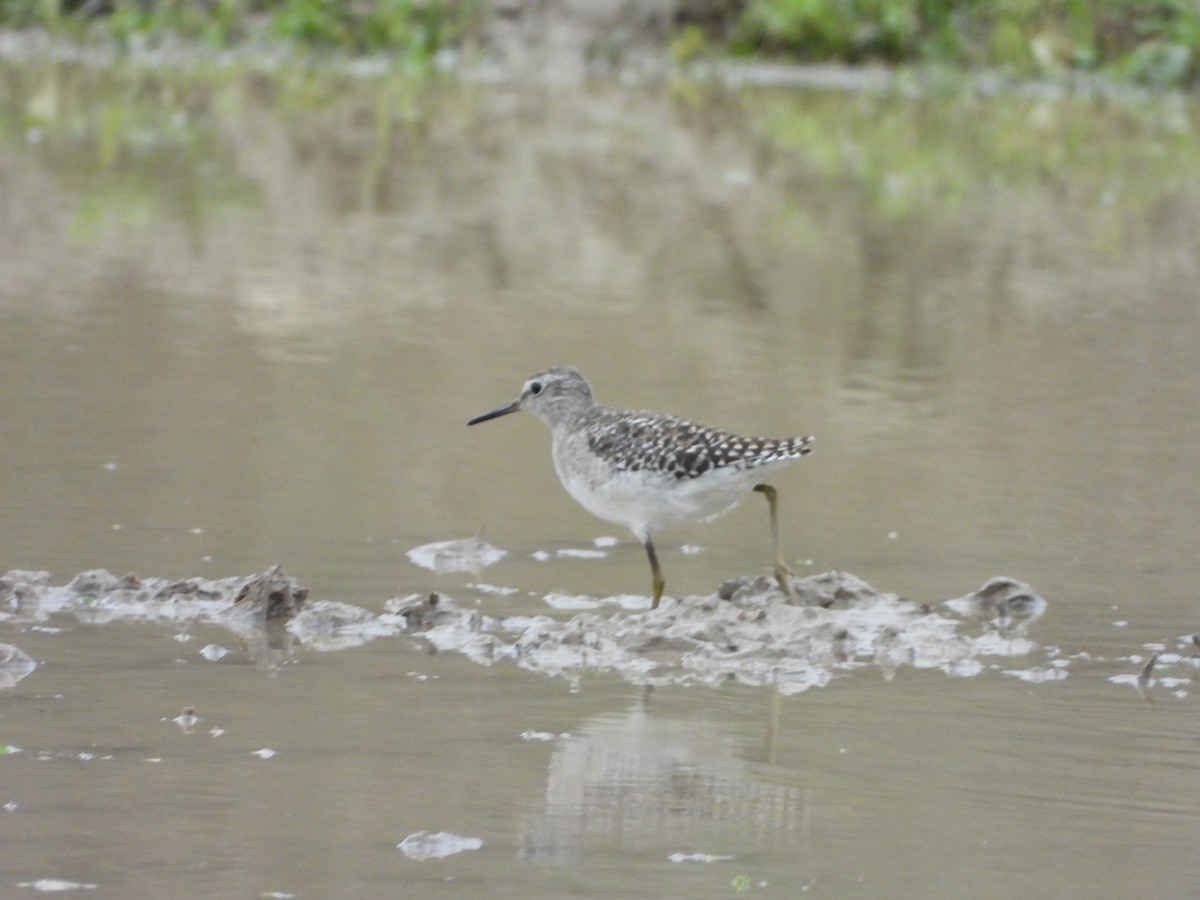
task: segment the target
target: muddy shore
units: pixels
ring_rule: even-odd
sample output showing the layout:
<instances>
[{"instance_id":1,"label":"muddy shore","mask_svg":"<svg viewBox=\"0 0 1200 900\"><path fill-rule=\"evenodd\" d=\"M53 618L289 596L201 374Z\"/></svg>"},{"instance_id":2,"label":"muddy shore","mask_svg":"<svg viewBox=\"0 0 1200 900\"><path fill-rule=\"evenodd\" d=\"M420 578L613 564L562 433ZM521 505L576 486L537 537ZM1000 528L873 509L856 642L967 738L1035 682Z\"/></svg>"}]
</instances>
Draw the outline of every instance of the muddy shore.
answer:
<instances>
[{"instance_id":1,"label":"muddy shore","mask_svg":"<svg viewBox=\"0 0 1200 900\"><path fill-rule=\"evenodd\" d=\"M556 594L546 599L548 606L574 615L508 616L471 607L444 593L416 594L386 600L382 613L335 601L309 599L307 589L275 567L257 575L216 579L119 577L100 569L81 573L63 585L53 585L47 572L12 571L0 577L0 594L7 610L0 617L18 629L62 619L97 625L128 621L161 622L176 626L195 620L226 627L240 642L240 652L262 665L274 665L303 648L324 651L345 650L373 640L403 636L421 641L434 651L459 653L484 666L508 661L537 674L576 679L588 673L613 672L636 684L718 684L730 679L745 684L775 684L786 694L824 686L836 677L871 671L890 679L902 667L940 670L950 676L971 676L1044 651L1029 632L1047 604L1030 586L1008 578L993 578L979 589L932 606L880 591L850 573L834 571L795 580L798 599L787 598L769 577L735 578L708 595L665 600L660 609L650 610L647 598L637 596L601 597ZM1065 676L1066 660L1051 660L1041 679ZM33 671L14 654L11 668Z\"/></svg>"}]
</instances>

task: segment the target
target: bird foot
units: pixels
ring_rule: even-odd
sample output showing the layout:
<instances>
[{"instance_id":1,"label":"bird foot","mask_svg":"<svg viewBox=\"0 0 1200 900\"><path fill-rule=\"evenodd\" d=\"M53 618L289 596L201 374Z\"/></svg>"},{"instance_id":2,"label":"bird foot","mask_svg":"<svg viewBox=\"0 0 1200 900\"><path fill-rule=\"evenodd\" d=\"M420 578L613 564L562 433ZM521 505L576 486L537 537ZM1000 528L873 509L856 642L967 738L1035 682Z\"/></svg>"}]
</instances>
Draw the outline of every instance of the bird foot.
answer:
<instances>
[{"instance_id":1,"label":"bird foot","mask_svg":"<svg viewBox=\"0 0 1200 900\"><path fill-rule=\"evenodd\" d=\"M800 597L793 582L794 574L790 568L781 562L776 565L774 573L776 580L783 592L789 599L798 603L800 602Z\"/></svg>"}]
</instances>

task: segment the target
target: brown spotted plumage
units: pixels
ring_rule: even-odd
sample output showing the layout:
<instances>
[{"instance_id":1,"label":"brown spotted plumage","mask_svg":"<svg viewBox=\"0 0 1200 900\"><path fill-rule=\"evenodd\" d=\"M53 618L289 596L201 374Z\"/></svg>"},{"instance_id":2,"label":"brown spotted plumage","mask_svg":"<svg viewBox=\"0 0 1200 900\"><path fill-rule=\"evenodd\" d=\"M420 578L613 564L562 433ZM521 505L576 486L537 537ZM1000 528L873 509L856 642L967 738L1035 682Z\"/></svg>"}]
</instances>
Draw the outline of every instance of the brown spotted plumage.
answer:
<instances>
[{"instance_id":1,"label":"brown spotted plumage","mask_svg":"<svg viewBox=\"0 0 1200 900\"><path fill-rule=\"evenodd\" d=\"M780 553L775 489L762 481L762 477L811 451L812 437L748 438L671 415L613 409L597 403L584 376L572 367L551 367L529 378L517 400L470 420L471 425L527 408L550 426L553 440L552 456L563 487L584 507L600 518L626 526L644 543L653 574L653 607L657 607L664 585L651 535L661 528L710 518L732 507L752 489L763 493L768 500L775 553L775 574L783 590L791 592L790 572Z\"/></svg>"},{"instance_id":2,"label":"brown spotted plumage","mask_svg":"<svg viewBox=\"0 0 1200 900\"><path fill-rule=\"evenodd\" d=\"M746 438L693 421L662 414L625 411L594 405L585 412L578 424L586 434L589 450L607 460L617 470L663 472L679 480L699 477L712 470L726 466L752 469L775 462L791 460L811 452L811 437L777 439L763 438Z\"/></svg>"}]
</instances>

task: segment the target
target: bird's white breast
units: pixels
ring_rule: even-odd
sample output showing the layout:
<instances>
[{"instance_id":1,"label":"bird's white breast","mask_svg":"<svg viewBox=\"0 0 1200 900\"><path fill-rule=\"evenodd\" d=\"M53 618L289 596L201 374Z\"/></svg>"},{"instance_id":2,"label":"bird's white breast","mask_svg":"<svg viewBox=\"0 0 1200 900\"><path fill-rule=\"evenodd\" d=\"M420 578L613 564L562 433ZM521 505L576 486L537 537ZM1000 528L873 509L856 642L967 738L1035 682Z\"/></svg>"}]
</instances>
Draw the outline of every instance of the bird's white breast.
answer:
<instances>
[{"instance_id":1,"label":"bird's white breast","mask_svg":"<svg viewBox=\"0 0 1200 900\"><path fill-rule=\"evenodd\" d=\"M589 452L585 436L563 429L554 429L553 454L556 471L565 489L580 505L599 518L627 527L643 541L649 532L690 522L705 520L729 510L772 470L786 464L787 460L747 470L730 466L709 470L699 477L683 478L651 469L620 470Z\"/></svg>"}]
</instances>

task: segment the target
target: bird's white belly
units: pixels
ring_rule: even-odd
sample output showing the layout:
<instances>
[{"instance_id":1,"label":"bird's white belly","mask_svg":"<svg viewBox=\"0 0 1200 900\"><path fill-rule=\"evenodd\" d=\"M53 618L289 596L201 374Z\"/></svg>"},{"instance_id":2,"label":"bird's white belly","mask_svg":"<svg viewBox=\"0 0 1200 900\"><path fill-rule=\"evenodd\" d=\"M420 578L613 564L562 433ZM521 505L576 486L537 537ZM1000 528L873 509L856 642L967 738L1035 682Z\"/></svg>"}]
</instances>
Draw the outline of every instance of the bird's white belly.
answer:
<instances>
[{"instance_id":1,"label":"bird's white belly","mask_svg":"<svg viewBox=\"0 0 1200 900\"><path fill-rule=\"evenodd\" d=\"M708 519L730 509L762 479L763 471L747 471L730 468L711 470L698 478L678 479L671 475L646 470L616 471L601 463L580 465L577 457L571 465L563 465L557 452L555 462L560 479L569 494L588 511L600 518L627 527L643 541L648 533L676 525Z\"/></svg>"}]
</instances>

